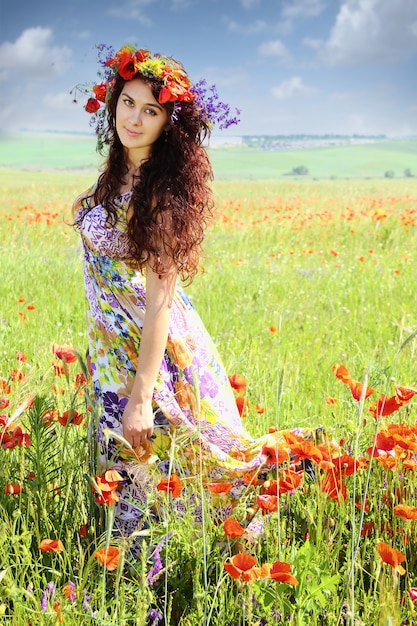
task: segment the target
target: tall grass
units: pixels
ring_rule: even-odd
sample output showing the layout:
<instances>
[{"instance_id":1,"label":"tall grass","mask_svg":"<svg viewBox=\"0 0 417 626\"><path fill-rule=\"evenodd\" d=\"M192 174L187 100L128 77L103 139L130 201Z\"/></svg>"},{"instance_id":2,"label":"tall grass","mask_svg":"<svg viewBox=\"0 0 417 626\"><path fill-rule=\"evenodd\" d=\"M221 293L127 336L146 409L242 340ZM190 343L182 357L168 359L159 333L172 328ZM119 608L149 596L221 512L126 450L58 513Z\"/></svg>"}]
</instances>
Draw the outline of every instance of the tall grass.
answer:
<instances>
[{"instance_id":1,"label":"tall grass","mask_svg":"<svg viewBox=\"0 0 417 626\"><path fill-rule=\"evenodd\" d=\"M15 419L31 436L31 446L1 449L0 492L11 482L24 488L19 494L0 493L0 613L5 624L147 624L163 612L167 623L232 625L237 624L412 624L417 619L409 589L417 586L415 555L415 523L394 515L393 506L403 501L412 506L415 493L414 472L402 470L401 459L391 471L373 459L370 472L365 468L346 478L348 497L332 499L320 486L324 470L316 469L316 480L304 476L303 487L281 497L279 511L266 518L264 537L253 544L249 539L227 540L222 523L216 522L209 494L204 493L205 519L204 534L187 512L180 525L171 496L166 496L164 524L152 526L144 538L143 557L132 567L123 567L123 559L130 560L128 546L119 546L124 556L114 573L99 567L93 552L104 545L112 511L95 503L92 493L94 436L91 417L79 425L44 424L50 410L76 410L91 416L89 390L75 383L82 364L71 364L66 375L58 376L51 343L70 343L83 356L86 346L80 243L70 224L71 200L92 181L91 174L23 172L0 170L1 351L2 397L11 403L1 411L9 417L34 393L36 403ZM265 433L269 425L288 428L324 426L326 436L360 458L372 444L372 438L387 422L415 424L413 399L391 416L375 421L368 407L382 393L393 394L394 386L415 387L417 375L414 338L407 339L417 328L414 304L417 184L413 179L398 181L218 181L215 185L217 207L205 244L204 270L188 290L222 354L228 373L242 373L249 383L245 395L251 408L244 424L254 436ZM295 587L264 579L247 584L231 579L222 563L239 550L252 553L259 563L288 561L300 584ZM355 380L366 380L375 390L373 397L357 401L332 371L334 363L344 363ZM382 561L375 546L380 540L405 553L404 576ZM163 568L152 585L144 584L154 563L151 551L161 538L174 531L161 550ZM254 505L254 492L248 488L232 515L242 523ZM61 539L64 551L41 554L37 547L45 537ZM62 591L70 580L76 586L71 600ZM412 460L414 452L404 445L402 454ZM47 595L48 582L57 589ZM87 523L86 537L78 531ZM366 513L359 505L366 498ZM16 359L23 352L28 361Z\"/></svg>"}]
</instances>

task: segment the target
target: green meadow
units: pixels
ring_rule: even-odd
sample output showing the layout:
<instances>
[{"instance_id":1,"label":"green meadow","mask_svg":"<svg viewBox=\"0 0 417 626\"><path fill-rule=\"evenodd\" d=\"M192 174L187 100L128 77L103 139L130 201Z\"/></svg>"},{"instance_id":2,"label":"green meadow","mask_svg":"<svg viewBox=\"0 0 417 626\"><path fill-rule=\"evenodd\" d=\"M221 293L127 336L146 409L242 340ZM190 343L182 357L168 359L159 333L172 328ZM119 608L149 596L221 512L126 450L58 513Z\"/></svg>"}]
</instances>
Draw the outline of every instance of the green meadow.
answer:
<instances>
[{"instance_id":1,"label":"green meadow","mask_svg":"<svg viewBox=\"0 0 417 626\"><path fill-rule=\"evenodd\" d=\"M81 244L71 224L72 199L93 181L99 161L88 136L25 136L18 141L5 139L0 144L0 271L2 287L0 326L1 351L0 374L0 623L16 626L61 624L223 626L309 625L408 625L417 623L416 402L413 397L417 388L415 280L417 256L417 185L414 142L399 141L288 152L263 152L233 148L212 148L216 205L205 243L202 270L187 290L220 351L228 374L241 374L247 380L245 426L253 436L262 436L270 427L320 429L311 451L296 451L276 469L275 507L265 514L258 496L268 494L269 485L249 485L231 516L244 527L252 514L263 517L265 530L260 538L228 536L214 512L211 494L204 491L205 523L202 529L185 512L181 525L169 494L164 494L165 519L143 535L142 561L128 565L128 547L110 536L112 507L96 503L92 487L94 475L94 405L88 383L79 385L86 348ZM287 562L298 585L263 577L248 565L248 576L231 577L223 566L242 554L254 557L257 565ZM109 543L121 555L115 570L99 564L94 553ZM162 569L150 584L154 545L171 531L169 546L161 551ZM53 353L53 344L69 344L80 354L80 361L65 365ZM297 471L301 483L288 491L281 487L282 472ZM38 549L43 539L60 540L63 547L46 552ZM68 409L84 416L80 424L58 420ZM309 176L290 175L294 167L307 166ZM303 470L306 460L314 469L312 475Z\"/></svg>"}]
</instances>

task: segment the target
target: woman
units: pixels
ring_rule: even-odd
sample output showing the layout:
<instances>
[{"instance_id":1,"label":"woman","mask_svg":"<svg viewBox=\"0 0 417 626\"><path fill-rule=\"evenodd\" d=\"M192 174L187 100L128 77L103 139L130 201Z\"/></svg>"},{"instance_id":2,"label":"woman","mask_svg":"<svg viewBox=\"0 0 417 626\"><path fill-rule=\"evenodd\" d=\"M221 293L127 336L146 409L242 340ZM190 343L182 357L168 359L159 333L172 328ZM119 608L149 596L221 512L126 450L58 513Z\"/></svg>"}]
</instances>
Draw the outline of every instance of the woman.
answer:
<instances>
[{"instance_id":1,"label":"woman","mask_svg":"<svg viewBox=\"0 0 417 626\"><path fill-rule=\"evenodd\" d=\"M233 122L228 107L206 92L202 83L193 86L181 65L172 59L127 46L115 54L111 52L103 63L106 72L104 82L93 88L95 97L88 100L86 109L94 114L100 146L108 145L108 157L103 171L95 185L76 200L75 219L84 244L84 271L86 292L90 366L100 413L98 435L103 466L116 468L125 480L116 507L116 518L119 529L126 537L146 524L147 515L157 507L156 486L163 476L198 476L203 465L206 480L235 480L234 498L244 488L243 473L263 467L268 460L265 446L269 439L253 440L243 428L232 388L212 341L177 279L191 280L197 271L200 246L212 206L210 187L212 172L203 143L209 133L209 126L218 120L223 126ZM232 505L230 500L222 514L228 514ZM128 446L135 451L135 460L129 453Z\"/></svg>"}]
</instances>

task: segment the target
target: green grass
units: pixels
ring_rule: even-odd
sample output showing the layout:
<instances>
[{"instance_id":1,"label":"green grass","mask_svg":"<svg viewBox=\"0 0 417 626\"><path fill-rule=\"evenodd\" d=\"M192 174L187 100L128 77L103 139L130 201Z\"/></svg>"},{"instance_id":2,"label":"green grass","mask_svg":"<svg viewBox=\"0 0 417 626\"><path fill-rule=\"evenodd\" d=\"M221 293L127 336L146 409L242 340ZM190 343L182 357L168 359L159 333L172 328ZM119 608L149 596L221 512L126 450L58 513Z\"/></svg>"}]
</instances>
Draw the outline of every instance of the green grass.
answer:
<instances>
[{"instance_id":1,"label":"green grass","mask_svg":"<svg viewBox=\"0 0 417 626\"><path fill-rule=\"evenodd\" d=\"M46 611L40 611L40 600L48 582L54 583L64 626L83 624L145 624L149 607L172 607L172 622L183 626L239 624L254 626L264 617L271 626L280 623L270 609L292 614L286 623L299 626L310 623L337 626L344 601L349 624L414 624L416 611L407 591L417 585L415 522L394 516L393 506L401 501L414 506L416 480L414 472L385 469L374 459L370 474L363 470L347 478L348 500L335 501L305 478L303 487L281 497L280 513L267 521L265 537L254 546L246 540L227 542L221 524L214 523L208 497L205 533L196 528L187 514L182 523L166 501L166 526L151 527L147 542L153 545L168 528L175 531L169 551L160 553L168 571L154 587L142 584L153 562L147 552L134 571L121 567L111 574L99 568L92 552L104 544L108 513L92 502L91 488L93 440L87 426L46 427L40 419L48 403L61 413L71 406L84 411L84 398L73 385L79 365L72 364L69 379L53 374L51 344L68 342L84 355L86 344L80 241L69 223L72 199L92 181L92 172L23 171L0 168L0 263L2 284L0 340L2 353L0 378L10 382L10 405L0 412L10 415L31 392L45 397L22 415L22 424L32 437L32 447L0 451L0 622L16 626L56 624L58 618L51 601ZM387 180L216 180L217 208L206 239L203 271L188 290L222 355L227 371L245 375L250 412L244 423L253 435L263 434L271 424L288 427L324 425L329 437L357 455L364 454L376 431L388 422L415 424L415 400L377 425L369 413L369 404L385 391L392 396L395 385L417 387L416 340L410 337L417 329L415 295L417 179ZM254 555L259 563L286 560L301 583L296 588L264 579L248 585L234 581L223 571L223 560L242 549ZM361 406L332 371L334 363L343 363L358 382L366 375L376 392ZM381 560L375 546L381 540L405 553L406 574L401 576ZM369 535L360 537L352 578L349 574L361 520L354 502L367 495L369 508L362 521L375 524ZM66 550L43 556L36 547L44 536L61 538ZM253 498L248 492L232 515L243 523ZM9 482L21 483L25 489L18 497L1 493ZM76 599L70 602L61 591L70 579L76 583ZM27 374L21 381L9 381L16 367ZM78 528L88 520L90 533L80 539ZM83 606L84 593L88 593L95 616ZM27 364L16 361L17 351L26 352ZM415 455L402 447L396 454ZM265 408L265 413L256 412L257 403Z\"/></svg>"},{"instance_id":2,"label":"green grass","mask_svg":"<svg viewBox=\"0 0 417 626\"><path fill-rule=\"evenodd\" d=\"M310 178L383 178L385 173L390 170L399 178L403 178L405 169L410 169L412 174L416 177L417 171L414 165L417 154L417 146L414 140L385 140L369 144L340 146L310 149L281 151L265 151L238 147L214 148L209 151L214 167L216 179L247 179L255 181L261 179L278 179L291 175L293 168L303 165L308 168ZM95 171L102 158L95 152L95 137L91 135L71 135L48 133L20 133L0 136L0 167L11 167L21 169L42 169L64 170L69 169Z\"/></svg>"}]
</instances>

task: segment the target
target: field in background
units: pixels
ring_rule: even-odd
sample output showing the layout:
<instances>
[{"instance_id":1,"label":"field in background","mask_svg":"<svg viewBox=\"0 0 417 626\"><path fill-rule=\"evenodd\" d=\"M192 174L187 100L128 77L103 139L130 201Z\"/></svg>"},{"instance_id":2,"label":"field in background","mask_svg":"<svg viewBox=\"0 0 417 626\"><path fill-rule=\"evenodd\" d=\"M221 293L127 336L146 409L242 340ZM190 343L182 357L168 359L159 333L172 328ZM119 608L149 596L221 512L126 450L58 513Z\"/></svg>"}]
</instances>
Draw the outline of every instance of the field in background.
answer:
<instances>
[{"instance_id":1,"label":"field in background","mask_svg":"<svg viewBox=\"0 0 417 626\"><path fill-rule=\"evenodd\" d=\"M302 166L307 167L310 178L383 178L386 172L392 172L397 179L403 177L406 170L410 170L412 175L417 176L417 142L412 140L386 140L373 143L336 146L332 147L298 150L270 151L232 146L211 148L210 152L216 179L275 179L291 176L292 169ZM95 137L87 135L71 135L47 133L20 133L16 135L0 137L0 167L11 167L20 169L87 170L94 172L102 159L95 151Z\"/></svg>"},{"instance_id":2,"label":"field in background","mask_svg":"<svg viewBox=\"0 0 417 626\"><path fill-rule=\"evenodd\" d=\"M212 154L218 175L215 184L216 212L205 243L204 269L188 290L221 353L228 373L242 373L249 384L244 394L250 407L244 423L253 435L264 434L269 425L314 427L320 424L345 456L341 473L348 493L325 487L325 470L312 461L319 478L313 482L305 475L302 486L280 496L279 512L268 518L265 538L254 543L248 538L226 539L222 524L208 516L205 533L198 533L187 517L181 525L167 493L167 527L151 526L151 546L169 529L176 530L168 548L160 553L165 568L155 583L142 585L156 562L150 551L136 572L121 566L112 573L99 566L92 552L106 543L103 525L110 512L97 504L91 517L91 467L87 467L89 422L76 426L45 425L41 404L16 419L34 437L30 448L0 449L0 553L0 619L14 626L101 624L123 626L152 623L150 613L171 605L181 626L262 626L319 624L323 626L386 624L412 626L417 619L414 602L417 595L416 522L393 514L395 504L414 506L417 483L415 470L417 435L413 433L417 405L413 399L377 423L368 408L383 392L392 397L396 387L417 388L415 277L417 258L417 178L358 180L317 180L274 176L278 162L283 171L304 163L312 172L319 167L318 152L254 154L216 149ZM89 155L80 167L79 156L85 137L73 141L44 148L45 169L71 167L73 171L35 171L42 161L36 148L26 171L21 149L14 154L16 168L0 168L0 273L2 289L0 304L0 398L10 402L1 412L10 416L31 393L43 394L60 415L76 401L83 406L73 381L79 365L73 363L67 381L52 353L52 343L70 343L83 355L86 347L80 241L71 224L71 200L95 178ZM254 554L258 562L288 561L299 586L262 580L247 584L231 579L222 564L238 551ZM352 457L370 460L368 451L376 432L389 424L402 425L399 444L372 461L372 472L362 469L350 474ZM367 171L413 168L412 146L381 151L381 160L366 164ZM361 404L331 369L337 363L346 365L354 381L366 380L375 392ZM372 146L356 146L347 158L348 148L333 149L338 171L355 170L359 153L370 156ZM405 558L395 564L382 560L376 546L381 541L399 551ZM47 537L61 539L66 549L56 553L39 553L39 541ZM242 498L232 516L243 524L252 503L249 496ZM14 495L5 489L10 483L23 488ZM331 177L329 160L320 166ZM78 533L89 522L87 537ZM74 584L73 597L68 592L69 580ZM56 591L45 597L50 583ZM381 445L389 448L389 437Z\"/></svg>"}]
</instances>

